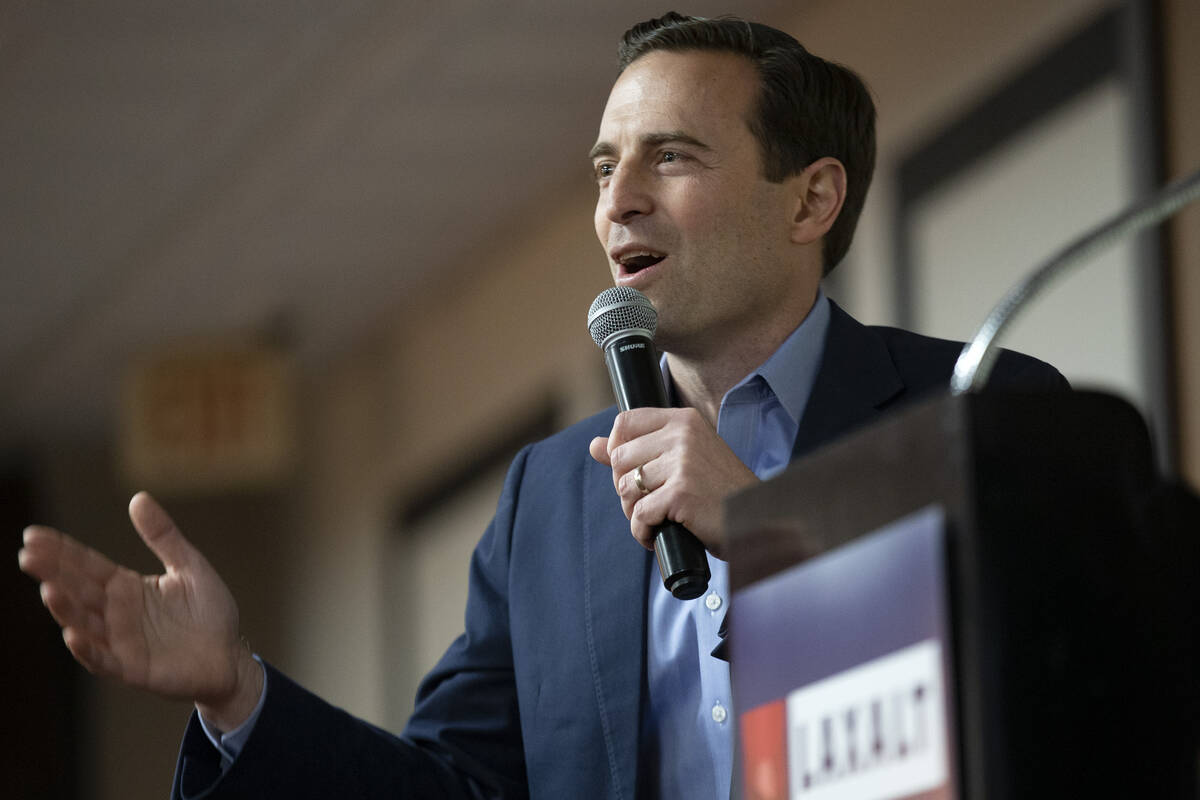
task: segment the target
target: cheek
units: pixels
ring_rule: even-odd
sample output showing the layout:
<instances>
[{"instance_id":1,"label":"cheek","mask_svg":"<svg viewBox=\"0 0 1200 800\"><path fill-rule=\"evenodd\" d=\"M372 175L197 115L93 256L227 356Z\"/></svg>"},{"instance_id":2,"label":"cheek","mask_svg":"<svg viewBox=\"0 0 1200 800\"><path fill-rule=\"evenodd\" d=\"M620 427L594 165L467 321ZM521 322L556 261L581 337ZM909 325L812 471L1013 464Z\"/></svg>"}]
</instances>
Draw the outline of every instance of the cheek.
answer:
<instances>
[{"instance_id":1,"label":"cheek","mask_svg":"<svg viewBox=\"0 0 1200 800\"><path fill-rule=\"evenodd\" d=\"M668 212L675 225L690 232L692 236L706 236L718 232L743 214L749 204L743 193L738 193L740 187L717 181L695 178L691 180L674 182L670 187L670 192L663 197L660 206L664 212Z\"/></svg>"},{"instance_id":2,"label":"cheek","mask_svg":"<svg viewBox=\"0 0 1200 800\"><path fill-rule=\"evenodd\" d=\"M602 251L604 255L604 261L608 268L611 275L615 280L618 274L618 270L608 257L608 237L610 225L608 220L598 203L594 216L594 228Z\"/></svg>"},{"instance_id":3,"label":"cheek","mask_svg":"<svg viewBox=\"0 0 1200 800\"><path fill-rule=\"evenodd\" d=\"M594 216L593 221L596 234L601 246L607 250L607 241L609 225L607 217L604 212L600 203L598 202L594 212Z\"/></svg>"},{"instance_id":4,"label":"cheek","mask_svg":"<svg viewBox=\"0 0 1200 800\"><path fill-rule=\"evenodd\" d=\"M742 202L736 209L731 209L728 217L730 230L734 230L743 249L760 257L779 256L788 244L790 231L790 208L776 192L768 191L747 192Z\"/></svg>"}]
</instances>

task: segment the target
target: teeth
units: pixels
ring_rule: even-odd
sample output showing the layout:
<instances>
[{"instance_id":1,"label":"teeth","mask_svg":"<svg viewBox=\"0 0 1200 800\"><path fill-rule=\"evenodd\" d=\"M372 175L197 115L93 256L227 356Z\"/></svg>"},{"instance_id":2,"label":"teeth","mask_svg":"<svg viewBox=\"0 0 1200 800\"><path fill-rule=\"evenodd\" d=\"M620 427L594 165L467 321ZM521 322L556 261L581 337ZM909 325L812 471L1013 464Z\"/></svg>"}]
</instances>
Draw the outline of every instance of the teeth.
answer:
<instances>
[{"instance_id":1,"label":"teeth","mask_svg":"<svg viewBox=\"0 0 1200 800\"><path fill-rule=\"evenodd\" d=\"M631 252L623 254L619 259L619 262L624 264L636 258L661 258L665 257L662 254L646 250L641 251Z\"/></svg>"}]
</instances>

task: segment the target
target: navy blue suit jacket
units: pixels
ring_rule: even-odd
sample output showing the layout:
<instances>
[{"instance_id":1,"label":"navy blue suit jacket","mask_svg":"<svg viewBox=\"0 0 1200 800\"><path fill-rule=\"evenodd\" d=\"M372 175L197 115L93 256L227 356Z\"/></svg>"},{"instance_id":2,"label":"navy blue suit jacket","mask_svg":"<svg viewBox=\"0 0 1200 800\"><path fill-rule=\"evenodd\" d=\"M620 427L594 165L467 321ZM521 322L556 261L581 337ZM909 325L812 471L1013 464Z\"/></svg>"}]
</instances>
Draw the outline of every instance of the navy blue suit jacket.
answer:
<instances>
[{"instance_id":1,"label":"navy blue suit jacket","mask_svg":"<svg viewBox=\"0 0 1200 800\"><path fill-rule=\"evenodd\" d=\"M640 770L653 770L653 765L639 764L639 731L645 671L646 587L654 557L632 539L608 470L588 457L588 442L610 431L616 409L610 409L523 450L511 466L495 517L472 556L465 631L421 685L414 714L402 736L393 736L332 707L269 667L269 693L255 730L235 763L222 776L217 755L193 716L186 733L176 771L173 796L226 798L437 797L634 798ZM834 305L820 369L798 433L794 457L866 423L898 405L946 386L961 345L893 329L862 326ZM1066 388L1059 372L1036 359L1005 353L997 363L992 385L1033 389Z\"/></svg>"}]
</instances>

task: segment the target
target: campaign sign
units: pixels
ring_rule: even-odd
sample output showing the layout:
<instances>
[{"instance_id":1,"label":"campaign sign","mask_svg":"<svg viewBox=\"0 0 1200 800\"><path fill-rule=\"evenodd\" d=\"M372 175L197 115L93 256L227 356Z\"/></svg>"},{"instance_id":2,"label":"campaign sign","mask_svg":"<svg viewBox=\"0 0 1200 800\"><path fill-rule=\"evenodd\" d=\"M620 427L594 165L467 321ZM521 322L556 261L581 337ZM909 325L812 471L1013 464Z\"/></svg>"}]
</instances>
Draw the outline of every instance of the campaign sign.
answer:
<instances>
[{"instance_id":1,"label":"campaign sign","mask_svg":"<svg viewBox=\"0 0 1200 800\"><path fill-rule=\"evenodd\" d=\"M954 798L948 629L945 594L945 522L941 508L930 507L736 592L731 605L734 700L740 714L743 796L747 800L897 800Z\"/></svg>"}]
</instances>

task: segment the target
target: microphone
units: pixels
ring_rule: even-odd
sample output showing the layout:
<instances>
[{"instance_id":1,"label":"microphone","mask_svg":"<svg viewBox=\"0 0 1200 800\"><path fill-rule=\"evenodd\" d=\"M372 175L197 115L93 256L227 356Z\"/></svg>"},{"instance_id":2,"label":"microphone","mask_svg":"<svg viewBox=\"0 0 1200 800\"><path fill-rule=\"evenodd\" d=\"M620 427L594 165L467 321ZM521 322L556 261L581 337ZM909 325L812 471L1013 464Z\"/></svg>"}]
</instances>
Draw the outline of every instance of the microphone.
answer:
<instances>
[{"instance_id":1,"label":"microphone","mask_svg":"<svg viewBox=\"0 0 1200 800\"><path fill-rule=\"evenodd\" d=\"M621 411L642 407L668 408L668 401L653 343L657 322L657 313L650 301L639 291L626 287L613 287L602 292L591 305L588 315L588 328L594 341L603 351L618 406ZM694 599L706 591L710 577L705 549L698 539L681 524L668 520L655 530L654 547L661 578L673 596L682 600Z\"/></svg>"}]
</instances>

